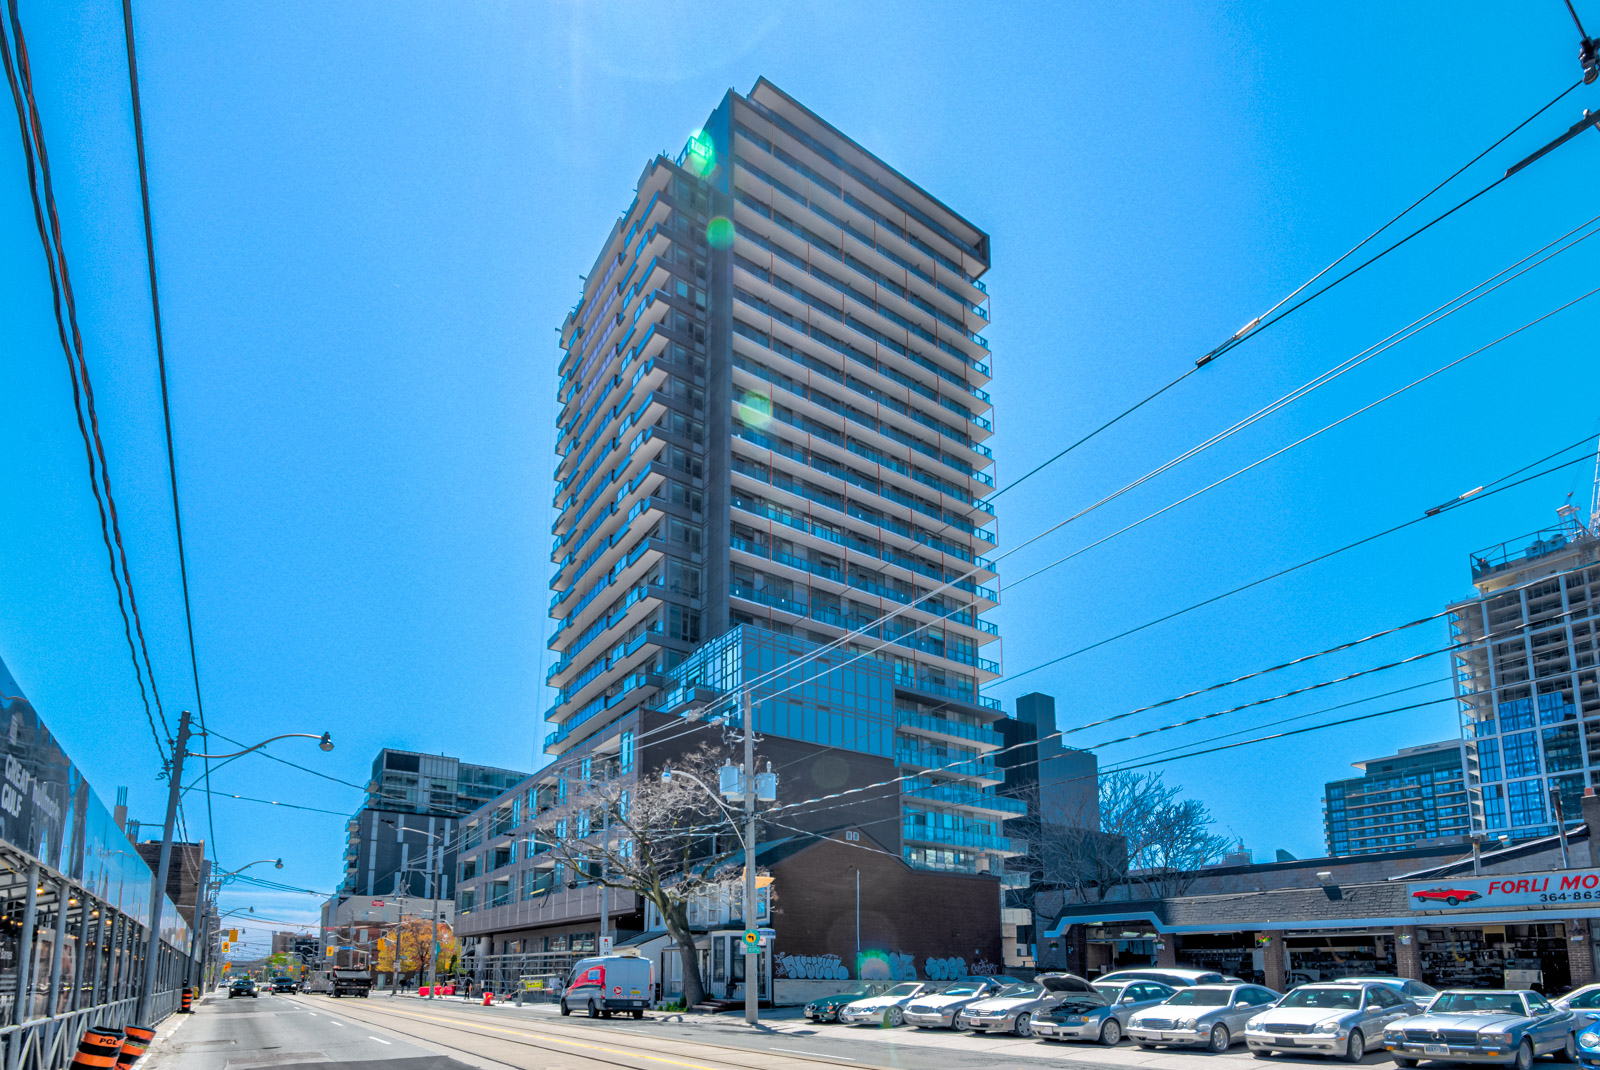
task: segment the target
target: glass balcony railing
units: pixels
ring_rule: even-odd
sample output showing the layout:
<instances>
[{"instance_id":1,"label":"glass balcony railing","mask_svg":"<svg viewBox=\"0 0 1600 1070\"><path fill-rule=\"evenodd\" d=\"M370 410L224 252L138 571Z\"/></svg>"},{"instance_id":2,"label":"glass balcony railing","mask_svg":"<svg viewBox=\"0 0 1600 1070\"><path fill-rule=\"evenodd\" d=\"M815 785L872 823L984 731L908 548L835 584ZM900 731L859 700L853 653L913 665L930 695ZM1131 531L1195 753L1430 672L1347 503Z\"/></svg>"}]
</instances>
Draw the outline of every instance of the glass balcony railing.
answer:
<instances>
[{"instance_id":1,"label":"glass balcony railing","mask_svg":"<svg viewBox=\"0 0 1600 1070\"><path fill-rule=\"evenodd\" d=\"M898 763L914 765L937 769L946 775L982 777L986 779L999 779L993 758L970 756L960 753L916 747L899 741L895 748L895 759Z\"/></svg>"},{"instance_id":2,"label":"glass balcony railing","mask_svg":"<svg viewBox=\"0 0 1600 1070\"><path fill-rule=\"evenodd\" d=\"M973 741L997 747L1003 745L1003 739L998 732L987 726L969 724L938 717L910 713L896 710L896 725Z\"/></svg>"},{"instance_id":3,"label":"glass balcony railing","mask_svg":"<svg viewBox=\"0 0 1600 1070\"><path fill-rule=\"evenodd\" d=\"M903 796L934 802L977 807L1019 815L1026 814L1027 806L1023 800L998 795L963 784L946 783L932 784L913 777L903 791Z\"/></svg>"},{"instance_id":4,"label":"glass balcony railing","mask_svg":"<svg viewBox=\"0 0 1600 1070\"><path fill-rule=\"evenodd\" d=\"M1013 849L1013 838L998 835L988 832L937 827L908 821L902 825L902 837L904 841L1011 853Z\"/></svg>"}]
</instances>

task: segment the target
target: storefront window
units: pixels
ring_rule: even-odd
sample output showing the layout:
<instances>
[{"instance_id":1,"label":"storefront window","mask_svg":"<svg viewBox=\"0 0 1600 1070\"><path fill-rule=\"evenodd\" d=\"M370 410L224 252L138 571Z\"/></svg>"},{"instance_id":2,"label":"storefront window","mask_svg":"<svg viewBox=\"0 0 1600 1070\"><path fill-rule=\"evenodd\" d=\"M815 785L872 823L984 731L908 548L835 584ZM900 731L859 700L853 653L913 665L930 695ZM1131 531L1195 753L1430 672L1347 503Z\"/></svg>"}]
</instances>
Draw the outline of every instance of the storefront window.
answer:
<instances>
[{"instance_id":1,"label":"storefront window","mask_svg":"<svg viewBox=\"0 0 1600 1070\"><path fill-rule=\"evenodd\" d=\"M1418 929L1420 959L1424 982L1439 988L1529 988L1548 993L1565 992L1570 985L1571 975L1565 926L1557 924L1485 926L1478 928Z\"/></svg>"}]
</instances>

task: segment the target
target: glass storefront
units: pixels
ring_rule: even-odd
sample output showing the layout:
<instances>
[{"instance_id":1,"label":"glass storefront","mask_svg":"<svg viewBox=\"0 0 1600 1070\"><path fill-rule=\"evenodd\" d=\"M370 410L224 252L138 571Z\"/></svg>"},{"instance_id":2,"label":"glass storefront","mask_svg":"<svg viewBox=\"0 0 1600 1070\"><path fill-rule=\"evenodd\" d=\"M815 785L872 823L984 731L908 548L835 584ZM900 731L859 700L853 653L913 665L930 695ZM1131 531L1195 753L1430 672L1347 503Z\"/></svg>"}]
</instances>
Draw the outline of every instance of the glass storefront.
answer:
<instances>
[{"instance_id":1,"label":"glass storefront","mask_svg":"<svg viewBox=\"0 0 1600 1070\"><path fill-rule=\"evenodd\" d=\"M1418 928L1417 933L1423 981L1436 987L1533 988L1548 995L1565 992L1570 986L1569 942L1565 924L1559 923L1520 925L1489 925L1454 928Z\"/></svg>"}]
</instances>

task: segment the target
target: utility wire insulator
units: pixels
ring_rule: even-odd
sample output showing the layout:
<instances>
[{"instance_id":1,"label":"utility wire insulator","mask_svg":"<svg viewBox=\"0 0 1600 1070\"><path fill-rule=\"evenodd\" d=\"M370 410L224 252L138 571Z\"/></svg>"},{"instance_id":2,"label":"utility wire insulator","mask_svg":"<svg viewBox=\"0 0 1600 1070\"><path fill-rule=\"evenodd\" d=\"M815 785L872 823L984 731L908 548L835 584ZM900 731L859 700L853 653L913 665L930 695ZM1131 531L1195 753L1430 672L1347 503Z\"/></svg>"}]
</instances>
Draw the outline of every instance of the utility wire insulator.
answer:
<instances>
[{"instance_id":1,"label":"utility wire insulator","mask_svg":"<svg viewBox=\"0 0 1600 1070\"><path fill-rule=\"evenodd\" d=\"M1569 128L1566 132L1532 154L1515 164L1507 170L1504 177L1508 178L1572 139L1589 127L1600 125L1600 112L1593 112L1586 109L1583 118Z\"/></svg>"}]
</instances>

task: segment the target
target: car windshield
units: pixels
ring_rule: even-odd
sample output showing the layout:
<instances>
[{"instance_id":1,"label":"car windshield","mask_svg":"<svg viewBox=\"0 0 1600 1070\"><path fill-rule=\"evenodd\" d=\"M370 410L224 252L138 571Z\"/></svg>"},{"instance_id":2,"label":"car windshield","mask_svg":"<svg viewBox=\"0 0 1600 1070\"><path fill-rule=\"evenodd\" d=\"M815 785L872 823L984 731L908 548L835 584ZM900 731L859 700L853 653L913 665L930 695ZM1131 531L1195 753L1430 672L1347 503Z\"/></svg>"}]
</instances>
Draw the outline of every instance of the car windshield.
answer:
<instances>
[{"instance_id":1,"label":"car windshield","mask_svg":"<svg viewBox=\"0 0 1600 1070\"><path fill-rule=\"evenodd\" d=\"M916 983L903 983L894 987L885 994L889 996L908 996L917 993L922 986Z\"/></svg>"},{"instance_id":2,"label":"car windshield","mask_svg":"<svg viewBox=\"0 0 1600 1070\"><path fill-rule=\"evenodd\" d=\"M1115 1002L1127 986L1123 983L1108 983L1094 985L1095 990L1105 997L1109 1002Z\"/></svg>"},{"instance_id":3,"label":"car windshield","mask_svg":"<svg viewBox=\"0 0 1600 1070\"><path fill-rule=\"evenodd\" d=\"M1361 993L1357 988L1322 988L1310 986L1305 986L1293 990L1282 1002L1280 1006L1294 1008L1313 1008L1354 1009L1359 1006Z\"/></svg>"},{"instance_id":4,"label":"car windshield","mask_svg":"<svg viewBox=\"0 0 1600 1070\"><path fill-rule=\"evenodd\" d=\"M1492 1013L1523 1014L1522 998L1514 993L1470 992L1447 992L1439 997L1430 1008L1430 1013Z\"/></svg>"},{"instance_id":5,"label":"car windshield","mask_svg":"<svg viewBox=\"0 0 1600 1070\"><path fill-rule=\"evenodd\" d=\"M1167 1002L1173 1005L1224 1006L1230 1001L1231 990L1188 988L1176 992Z\"/></svg>"},{"instance_id":6,"label":"car windshield","mask_svg":"<svg viewBox=\"0 0 1600 1070\"><path fill-rule=\"evenodd\" d=\"M1032 998L1042 995L1044 990L1041 985L1031 984L1017 984L1008 986L1000 991L995 998L1004 999L1019 999Z\"/></svg>"},{"instance_id":7,"label":"car windshield","mask_svg":"<svg viewBox=\"0 0 1600 1070\"><path fill-rule=\"evenodd\" d=\"M981 990L981 986L977 984L956 984L944 990L941 994L949 996L960 996L978 994Z\"/></svg>"},{"instance_id":8,"label":"car windshield","mask_svg":"<svg viewBox=\"0 0 1600 1070\"><path fill-rule=\"evenodd\" d=\"M874 990L874 986L867 983L858 983L851 986L839 995L848 996L863 996L872 994Z\"/></svg>"}]
</instances>

